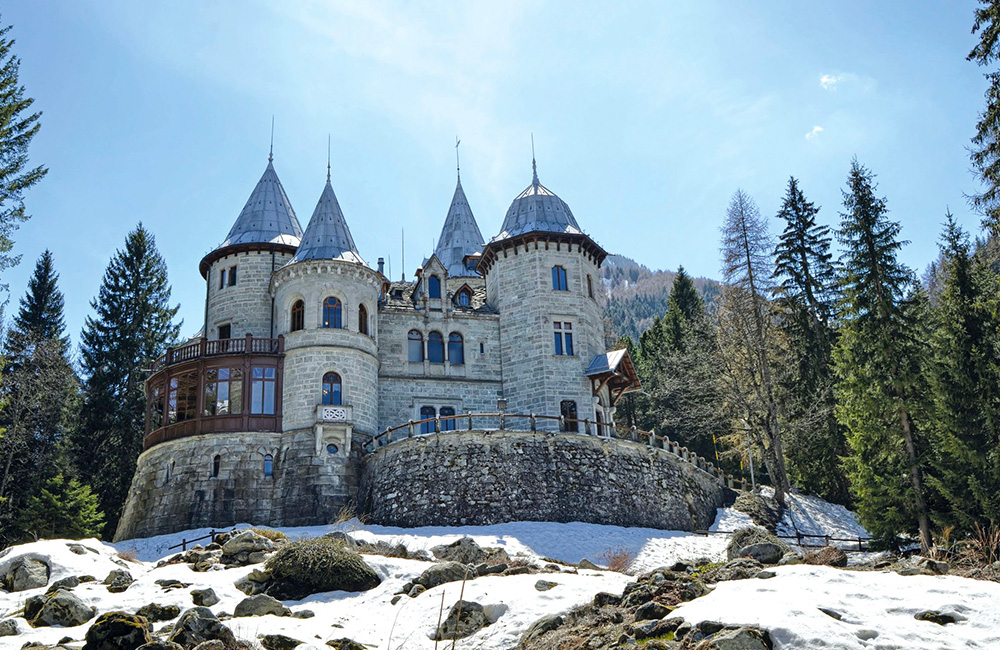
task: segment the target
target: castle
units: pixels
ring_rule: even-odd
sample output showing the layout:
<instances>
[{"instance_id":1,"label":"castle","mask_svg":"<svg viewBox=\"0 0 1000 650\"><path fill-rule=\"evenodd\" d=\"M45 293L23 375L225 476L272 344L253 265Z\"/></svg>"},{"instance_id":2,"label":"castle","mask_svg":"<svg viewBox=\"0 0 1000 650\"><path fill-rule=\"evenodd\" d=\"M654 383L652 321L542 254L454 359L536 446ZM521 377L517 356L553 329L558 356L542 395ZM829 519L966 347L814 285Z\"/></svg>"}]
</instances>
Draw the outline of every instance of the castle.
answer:
<instances>
[{"instance_id":1,"label":"castle","mask_svg":"<svg viewBox=\"0 0 1000 650\"><path fill-rule=\"evenodd\" d=\"M580 228L568 204L540 183L533 161L532 183L511 202L498 235L484 241L459 178L435 251L416 271L415 281L389 281L381 257L372 269L357 249L327 172L327 180L304 232L269 158L267 167L224 241L200 261L200 272L206 283L205 320L202 335L170 350L156 363L146 383L147 405L144 445L116 539L243 522L276 525L328 524L345 505L355 505L383 523L483 522L505 517L534 519L547 516L586 520L596 501L609 500L609 515L591 515L598 520L618 518L614 476L635 474L633 492L643 492L648 452L636 443L615 442L611 461L608 448L617 400L640 385L627 352L605 350L599 269L608 253ZM686 483L672 487L688 528L701 524L719 499L716 476L696 466L654 469ZM656 518L664 497L644 496L638 521L672 525ZM499 413L537 416L510 427L467 415ZM540 480L552 503L512 495ZM472 482L493 495L484 501L464 494ZM489 506L515 509L500 516L479 516ZM705 497L692 507L691 489ZM446 465L454 466L444 481L440 475Z\"/></svg>"}]
</instances>

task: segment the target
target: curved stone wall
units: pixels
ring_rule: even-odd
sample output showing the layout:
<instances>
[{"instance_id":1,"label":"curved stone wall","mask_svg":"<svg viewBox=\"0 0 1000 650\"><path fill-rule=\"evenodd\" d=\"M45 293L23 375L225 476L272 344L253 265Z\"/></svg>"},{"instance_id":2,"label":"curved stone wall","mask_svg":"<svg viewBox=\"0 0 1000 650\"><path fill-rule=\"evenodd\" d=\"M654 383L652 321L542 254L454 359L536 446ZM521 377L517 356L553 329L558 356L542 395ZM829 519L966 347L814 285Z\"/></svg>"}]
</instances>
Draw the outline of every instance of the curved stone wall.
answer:
<instances>
[{"instance_id":1,"label":"curved stone wall","mask_svg":"<svg viewBox=\"0 0 1000 650\"><path fill-rule=\"evenodd\" d=\"M713 521L718 507L723 505L726 491L716 478L669 453L632 442L579 435L500 431L487 432L474 430L416 437L385 446L365 458L359 496L360 508L375 524L405 526L446 525L483 525L520 520L568 522L572 521L690 531L707 528Z\"/></svg>"}]
</instances>

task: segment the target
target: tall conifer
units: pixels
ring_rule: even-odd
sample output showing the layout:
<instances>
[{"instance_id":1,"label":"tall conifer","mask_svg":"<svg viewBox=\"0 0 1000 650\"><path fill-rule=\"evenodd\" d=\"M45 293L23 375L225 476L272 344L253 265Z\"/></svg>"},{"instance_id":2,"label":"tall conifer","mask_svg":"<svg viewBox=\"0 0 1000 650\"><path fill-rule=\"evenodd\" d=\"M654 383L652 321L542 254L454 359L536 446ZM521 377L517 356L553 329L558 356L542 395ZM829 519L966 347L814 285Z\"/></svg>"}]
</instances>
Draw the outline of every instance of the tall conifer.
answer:
<instances>
[{"instance_id":1,"label":"tall conifer","mask_svg":"<svg viewBox=\"0 0 1000 650\"><path fill-rule=\"evenodd\" d=\"M971 197L972 204L984 217L984 226L990 228L994 236L1000 236L1000 71L993 70L985 74L989 83L985 97L985 106L978 122L970 151L973 168L985 187L984 191ZM1000 0L980 0L980 6L976 10L972 33L979 35L980 41L968 55L968 59L985 68L995 64L1000 56Z\"/></svg>"},{"instance_id":2,"label":"tall conifer","mask_svg":"<svg viewBox=\"0 0 1000 650\"><path fill-rule=\"evenodd\" d=\"M117 251L105 272L98 296L91 304L96 313L86 319L82 337L82 366L85 377L84 404L74 446L78 468L100 497L101 507L107 519L106 536L113 534L134 473L136 460L142 449L145 406L144 389L145 371L177 338L180 327L172 322L179 307L170 305L170 290L165 262L157 250L153 236L141 224L127 236L124 250Z\"/></svg>"}]
</instances>

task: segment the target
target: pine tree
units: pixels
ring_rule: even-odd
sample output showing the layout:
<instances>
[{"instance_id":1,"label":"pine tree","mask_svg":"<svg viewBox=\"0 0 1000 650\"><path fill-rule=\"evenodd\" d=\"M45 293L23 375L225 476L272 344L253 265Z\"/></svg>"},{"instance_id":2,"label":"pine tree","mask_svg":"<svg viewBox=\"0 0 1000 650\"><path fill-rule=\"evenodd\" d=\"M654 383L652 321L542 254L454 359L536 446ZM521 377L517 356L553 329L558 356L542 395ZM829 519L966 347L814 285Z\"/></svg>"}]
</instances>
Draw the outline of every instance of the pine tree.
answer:
<instances>
[{"instance_id":1,"label":"pine tree","mask_svg":"<svg viewBox=\"0 0 1000 650\"><path fill-rule=\"evenodd\" d=\"M104 525L104 518L99 509L97 496L93 494L89 486L82 485L75 479L68 480L60 473L48 480L38 494L30 498L18 521L18 526L24 533L23 538L47 539L58 538L77 539L99 535Z\"/></svg>"},{"instance_id":2,"label":"pine tree","mask_svg":"<svg viewBox=\"0 0 1000 650\"><path fill-rule=\"evenodd\" d=\"M14 40L8 37L11 27L0 28L0 157L4 161L0 168L0 273L17 264L20 258L11 254L14 243L13 234L21 224L29 218L23 199L24 192L39 182L48 171L42 166L27 168L29 159L28 150L31 141L40 129L40 112L27 114L35 100L25 96L25 89L19 82L19 70L20 60L13 52ZM8 289L5 283L0 289Z\"/></svg>"},{"instance_id":3,"label":"pine tree","mask_svg":"<svg viewBox=\"0 0 1000 650\"><path fill-rule=\"evenodd\" d=\"M1000 71L995 70L984 74L989 82L985 97L986 106L980 116L970 150L972 166L985 187L984 191L971 197L972 204L984 217L983 223L995 236L1000 236ZM1000 0L980 0L980 6L975 12L975 21L971 33L980 35L980 41L967 56L967 60L971 60L984 67L994 64L1000 56Z\"/></svg>"},{"instance_id":4,"label":"pine tree","mask_svg":"<svg viewBox=\"0 0 1000 650\"><path fill-rule=\"evenodd\" d=\"M165 263L156 248L154 238L141 224L127 236L124 250L117 251L105 272L98 297L90 303L96 314L87 318L82 335L82 366L85 377L83 413L75 435L75 460L84 481L92 485L99 496L101 509L107 518L106 535L113 534L122 509L142 446L145 405L143 389L146 369L176 340L180 327L172 322L179 307L169 305L171 292Z\"/></svg>"},{"instance_id":5,"label":"pine tree","mask_svg":"<svg viewBox=\"0 0 1000 650\"><path fill-rule=\"evenodd\" d=\"M68 355L69 343L65 333L62 295L58 288L51 253L47 250L39 259L4 345L5 364L0 392L6 406L0 416L0 422L7 430L0 442L0 535L18 537L15 513L23 508L29 495L37 493L46 480L55 473L60 448L78 407L78 382Z\"/></svg>"},{"instance_id":6,"label":"pine tree","mask_svg":"<svg viewBox=\"0 0 1000 650\"><path fill-rule=\"evenodd\" d=\"M726 381L728 398L738 418L749 427L749 432L763 458L779 504L784 505L784 496L789 488L779 416L774 365L779 353L773 348L779 339L775 335L773 308L768 299L774 288L772 282L774 245L769 236L766 222L751 198L741 190L737 190L730 203L724 225L722 245L724 284L720 314L719 343Z\"/></svg>"},{"instance_id":7,"label":"pine tree","mask_svg":"<svg viewBox=\"0 0 1000 650\"><path fill-rule=\"evenodd\" d=\"M997 323L986 298L994 280L988 272L972 258L968 238L948 212L941 246L942 258L939 273L942 283L938 303L933 310L932 361L929 373L934 405L931 420L940 448L934 474L928 481L945 500L934 516L939 527L954 525L964 532L970 532L976 522L1000 522L1000 368L1000 340Z\"/></svg>"},{"instance_id":8,"label":"pine tree","mask_svg":"<svg viewBox=\"0 0 1000 650\"><path fill-rule=\"evenodd\" d=\"M795 178L790 178L783 204L777 215L786 223L775 250L775 278L780 282L775 290L775 305L780 315L778 326L785 337L787 357L779 366L779 382L785 427L786 451L791 479L805 489L834 502L847 503L849 499L847 480L839 459L847 453L844 432L834 416L832 365L832 348L834 336L830 322L833 309L835 274L830 247L832 238L828 227L816 223L818 208L806 199Z\"/></svg>"},{"instance_id":9,"label":"pine tree","mask_svg":"<svg viewBox=\"0 0 1000 650\"><path fill-rule=\"evenodd\" d=\"M921 363L925 354L919 320L925 303L916 292L914 274L896 259L903 242L898 239L900 225L888 219L885 199L877 197L873 174L854 160L848 178L848 190L843 192L845 210L838 236L844 247L840 282L842 293L838 314L842 324L834 353L838 420L846 427L850 454L845 462L861 521L875 535L889 541L899 534L918 531L925 551L931 546L929 515L924 482L926 440L918 424L924 406Z\"/></svg>"}]
</instances>

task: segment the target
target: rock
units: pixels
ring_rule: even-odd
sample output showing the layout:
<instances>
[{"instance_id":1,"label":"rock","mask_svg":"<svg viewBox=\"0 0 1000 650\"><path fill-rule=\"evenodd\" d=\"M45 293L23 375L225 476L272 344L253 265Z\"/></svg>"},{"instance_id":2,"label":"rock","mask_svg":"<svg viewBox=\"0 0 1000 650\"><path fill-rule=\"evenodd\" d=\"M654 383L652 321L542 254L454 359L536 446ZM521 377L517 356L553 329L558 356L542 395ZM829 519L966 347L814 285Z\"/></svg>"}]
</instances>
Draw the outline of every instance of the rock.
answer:
<instances>
[{"instance_id":1,"label":"rock","mask_svg":"<svg viewBox=\"0 0 1000 650\"><path fill-rule=\"evenodd\" d=\"M8 591L17 592L44 587L48 584L49 574L49 567L43 560L27 557L21 557L14 560L8 568L5 583Z\"/></svg>"},{"instance_id":2,"label":"rock","mask_svg":"<svg viewBox=\"0 0 1000 650\"><path fill-rule=\"evenodd\" d=\"M258 636L261 645L266 650L292 650L302 643L301 641L281 634L267 634Z\"/></svg>"},{"instance_id":3,"label":"rock","mask_svg":"<svg viewBox=\"0 0 1000 650\"><path fill-rule=\"evenodd\" d=\"M956 623L959 619L954 614L944 613L932 610L927 610L916 613L914 617L916 620L932 622L942 626L951 623Z\"/></svg>"},{"instance_id":4,"label":"rock","mask_svg":"<svg viewBox=\"0 0 1000 650\"><path fill-rule=\"evenodd\" d=\"M292 617L300 619L306 619L313 618L316 614L311 610L306 609L293 612Z\"/></svg>"},{"instance_id":5,"label":"rock","mask_svg":"<svg viewBox=\"0 0 1000 650\"><path fill-rule=\"evenodd\" d=\"M768 570L764 570L757 573L756 578L759 579L769 579L775 577L776 573L773 571Z\"/></svg>"},{"instance_id":6,"label":"rock","mask_svg":"<svg viewBox=\"0 0 1000 650\"><path fill-rule=\"evenodd\" d=\"M227 646L232 646L236 644L236 640L231 630L223 624L219 620L207 607L194 607L183 612L179 620L175 624L169 640L182 646L187 649L192 648L205 641L214 640L220 641Z\"/></svg>"},{"instance_id":7,"label":"rock","mask_svg":"<svg viewBox=\"0 0 1000 650\"><path fill-rule=\"evenodd\" d=\"M24 605L24 618L29 622L37 616L45 602L48 594L44 595L38 595L27 598Z\"/></svg>"},{"instance_id":8,"label":"rock","mask_svg":"<svg viewBox=\"0 0 1000 650\"><path fill-rule=\"evenodd\" d=\"M423 572L414 582L422 585L428 589L450 582L466 579L471 579L477 577L475 569L458 562L444 562L432 566Z\"/></svg>"},{"instance_id":9,"label":"rock","mask_svg":"<svg viewBox=\"0 0 1000 650\"><path fill-rule=\"evenodd\" d=\"M176 579L159 579L155 581L155 585L156 584L165 590L180 588L185 588L190 586L190 584L182 582Z\"/></svg>"},{"instance_id":10,"label":"rock","mask_svg":"<svg viewBox=\"0 0 1000 650\"><path fill-rule=\"evenodd\" d=\"M490 554L484 550L471 538L464 537L448 545L436 546L430 549L434 557L442 561L449 561L460 562L464 564L476 564L481 563L488 559Z\"/></svg>"},{"instance_id":11,"label":"rock","mask_svg":"<svg viewBox=\"0 0 1000 650\"><path fill-rule=\"evenodd\" d=\"M94 617L96 612L94 608L86 605L82 600L69 591L59 590L53 594L45 596L40 609L30 622L34 627L51 626L73 627L81 625Z\"/></svg>"},{"instance_id":12,"label":"rock","mask_svg":"<svg viewBox=\"0 0 1000 650\"><path fill-rule=\"evenodd\" d=\"M81 555L85 555L88 551L86 547L81 544L77 543L66 543L69 550L75 554Z\"/></svg>"},{"instance_id":13,"label":"rock","mask_svg":"<svg viewBox=\"0 0 1000 650\"><path fill-rule=\"evenodd\" d=\"M197 606L209 607L217 604L220 600L214 590L210 588L198 589L190 591L192 597L193 603Z\"/></svg>"},{"instance_id":14,"label":"rock","mask_svg":"<svg viewBox=\"0 0 1000 650\"><path fill-rule=\"evenodd\" d=\"M17 619L8 619L0 621L0 636L14 636L20 634L20 631Z\"/></svg>"},{"instance_id":15,"label":"rock","mask_svg":"<svg viewBox=\"0 0 1000 650\"><path fill-rule=\"evenodd\" d=\"M112 593L120 593L126 591L130 585L135 581L129 572L123 569L115 569L110 572L103 582L107 587L108 591Z\"/></svg>"},{"instance_id":16,"label":"rock","mask_svg":"<svg viewBox=\"0 0 1000 650\"><path fill-rule=\"evenodd\" d=\"M210 640L197 644L199 645L194 646L193 650L228 650L228 649L225 643L219 640Z\"/></svg>"},{"instance_id":17,"label":"rock","mask_svg":"<svg viewBox=\"0 0 1000 650\"><path fill-rule=\"evenodd\" d=\"M546 591L558 586L558 583L553 582L544 580L539 580L535 583L534 588L538 591Z\"/></svg>"},{"instance_id":18,"label":"rock","mask_svg":"<svg viewBox=\"0 0 1000 650\"><path fill-rule=\"evenodd\" d=\"M407 595L412 598L416 597L428 589L420 584L413 585L408 591Z\"/></svg>"},{"instance_id":19,"label":"rock","mask_svg":"<svg viewBox=\"0 0 1000 650\"><path fill-rule=\"evenodd\" d=\"M492 564L482 563L476 566L476 571L478 576L483 576L487 575L500 574L509 568L509 564L501 562L497 564Z\"/></svg>"},{"instance_id":20,"label":"rock","mask_svg":"<svg viewBox=\"0 0 1000 650\"><path fill-rule=\"evenodd\" d=\"M622 602L622 597L608 592L598 592L593 599L593 604L595 607L616 606Z\"/></svg>"},{"instance_id":21,"label":"rock","mask_svg":"<svg viewBox=\"0 0 1000 650\"><path fill-rule=\"evenodd\" d=\"M59 589L70 590L78 586L81 582L79 578L75 576L71 576L57 581L51 584L46 592L46 594L53 593Z\"/></svg>"},{"instance_id":22,"label":"rock","mask_svg":"<svg viewBox=\"0 0 1000 650\"><path fill-rule=\"evenodd\" d=\"M584 557L576 566L580 569L597 570L601 570L601 568L588 560Z\"/></svg>"},{"instance_id":23,"label":"rock","mask_svg":"<svg viewBox=\"0 0 1000 650\"><path fill-rule=\"evenodd\" d=\"M564 621L563 617L559 615L547 615L535 621L524 634L521 641L521 646L530 641L539 637L548 632L556 629L562 625Z\"/></svg>"},{"instance_id":24,"label":"rock","mask_svg":"<svg viewBox=\"0 0 1000 650\"><path fill-rule=\"evenodd\" d=\"M182 646L176 643L166 640L158 639L144 645L138 647L136 650L184 650Z\"/></svg>"},{"instance_id":25,"label":"rock","mask_svg":"<svg viewBox=\"0 0 1000 650\"><path fill-rule=\"evenodd\" d=\"M460 600L453 605L445 619L440 625L432 637L435 641L457 639L464 638L473 634L489 624L485 615L482 605L477 602Z\"/></svg>"},{"instance_id":26,"label":"rock","mask_svg":"<svg viewBox=\"0 0 1000 650\"><path fill-rule=\"evenodd\" d=\"M519 575L533 573L538 572L531 566L525 566L521 566L509 567L503 571L501 575L509 576L510 575Z\"/></svg>"},{"instance_id":27,"label":"rock","mask_svg":"<svg viewBox=\"0 0 1000 650\"><path fill-rule=\"evenodd\" d=\"M769 542L762 542L749 545L742 548L737 553L738 557L751 557L759 562L763 564L777 564L786 552L788 548L783 548L777 544Z\"/></svg>"},{"instance_id":28,"label":"rock","mask_svg":"<svg viewBox=\"0 0 1000 650\"><path fill-rule=\"evenodd\" d=\"M820 607L819 610L820 611L836 620L842 620L842 614L834 610Z\"/></svg>"},{"instance_id":29,"label":"rock","mask_svg":"<svg viewBox=\"0 0 1000 650\"><path fill-rule=\"evenodd\" d=\"M246 530L237 534L221 545L222 554L226 556L234 556L242 552L251 553L261 551L267 552L274 550L274 543L269 539L250 530Z\"/></svg>"},{"instance_id":30,"label":"rock","mask_svg":"<svg viewBox=\"0 0 1000 650\"><path fill-rule=\"evenodd\" d=\"M656 620L663 619L671 610L667 607L655 601L651 601L640 606L635 613L635 621Z\"/></svg>"},{"instance_id":31,"label":"rock","mask_svg":"<svg viewBox=\"0 0 1000 650\"><path fill-rule=\"evenodd\" d=\"M948 562L934 560L930 558L920 557L916 557L912 559L916 562L917 566L930 570L933 574L940 575L948 574L950 570L950 566Z\"/></svg>"},{"instance_id":32,"label":"rock","mask_svg":"<svg viewBox=\"0 0 1000 650\"><path fill-rule=\"evenodd\" d=\"M267 557L267 553L264 551L256 551L247 554L245 564L257 564L261 563L265 561Z\"/></svg>"},{"instance_id":33,"label":"rock","mask_svg":"<svg viewBox=\"0 0 1000 650\"><path fill-rule=\"evenodd\" d=\"M793 551L790 551L784 554L777 564L784 566L787 565L795 565L803 563L803 556L798 553Z\"/></svg>"},{"instance_id":34,"label":"rock","mask_svg":"<svg viewBox=\"0 0 1000 650\"><path fill-rule=\"evenodd\" d=\"M86 642L82 650L133 650L154 640L150 634L151 627L148 621L143 616L129 614L119 611L113 611L101 615L86 633Z\"/></svg>"},{"instance_id":35,"label":"rock","mask_svg":"<svg viewBox=\"0 0 1000 650\"><path fill-rule=\"evenodd\" d=\"M392 597L390 601L391 605L395 605L402 599L404 594L397 594Z\"/></svg>"},{"instance_id":36,"label":"rock","mask_svg":"<svg viewBox=\"0 0 1000 650\"><path fill-rule=\"evenodd\" d=\"M923 567L913 566L904 566L898 570L898 574L902 576L924 575L929 576L937 575L931 570Z\"/></svg>"},{"instance_id":37,"label":"rock","mask_svg":"<svg viewBox=\"0 0 1000 650\"><path fill-rule=\"evenodd\" d=\"M350 639L343 638L338 640L333 640L327 641L326 645L329 646L335 650L368 650L367 647Z\"/></svg>"},{"instance_id":38,"label":"rock","mask_svg":"<svg viewBox=\"0 0 1000 650\"><path fill-rule=\"evenodd\" d=\"M759 562L751 558L738 558L729 561L722 565L705 571L701 576L705 582L710 583L732 580L748 579L756 576L763 567Z\"/></svg>"},{"instance_id":39,"label":"rock","mask_svg":"<svg viewBox=\"0 0 1000 650\"><path fill-rule=\"evenodd\" d=\"M743 550L750 546L761 544L773 544L781 549L774 561L775 563L786 553L791 549L774 535L763 528L755 526L748 526L734 531L727 546L727 559L731 560L743 556Z\"/></svg>"},{"instance_id":40,"label":"rock","mask_svg":"<svg viewBox=\"0 0 1000 650\"><path fill-rule=\"evenodd\" d=\"M237 604L234 613L234 617L242 617L272 615L279 616L291 616L291 611L278 600L266 594L258 594L247 598Z\"/></svg>"},{"instance_id":41,"label":"rock","mask_svg":"<svg viewBox=\"0 0 1000 650\"><path fill-rule=\"evenodd\" d=\"M732 630L723 630L715 634L710 638L703 641L696 646L696 650L767 650L768 646L761 631L754 628L739 628Z\"/></svg>"},{"instance_id":42,"label":"rock","mask_svg":"<svg viewBox=\"0 0 1000 650\"><path fill-rule=\"evenodd\" d=\"M841 549L833 546L826 546L824 548L806 553L803 559L804 564L840 567L846 567L848 562L847 554Z\"/></svg>"},{"instance_id":43,"label":"rock","mask_svg":"<svg viewBox=\"0 0 1000 650\"><path fill-rule=\"evenodd\" d=\"M174 619L180 615L180 608L172 605L160 605L155 603L151 603L140 608L136 613L137 616L141 616L152 622L160 622Z\"/></svg>"}]
</instances>

